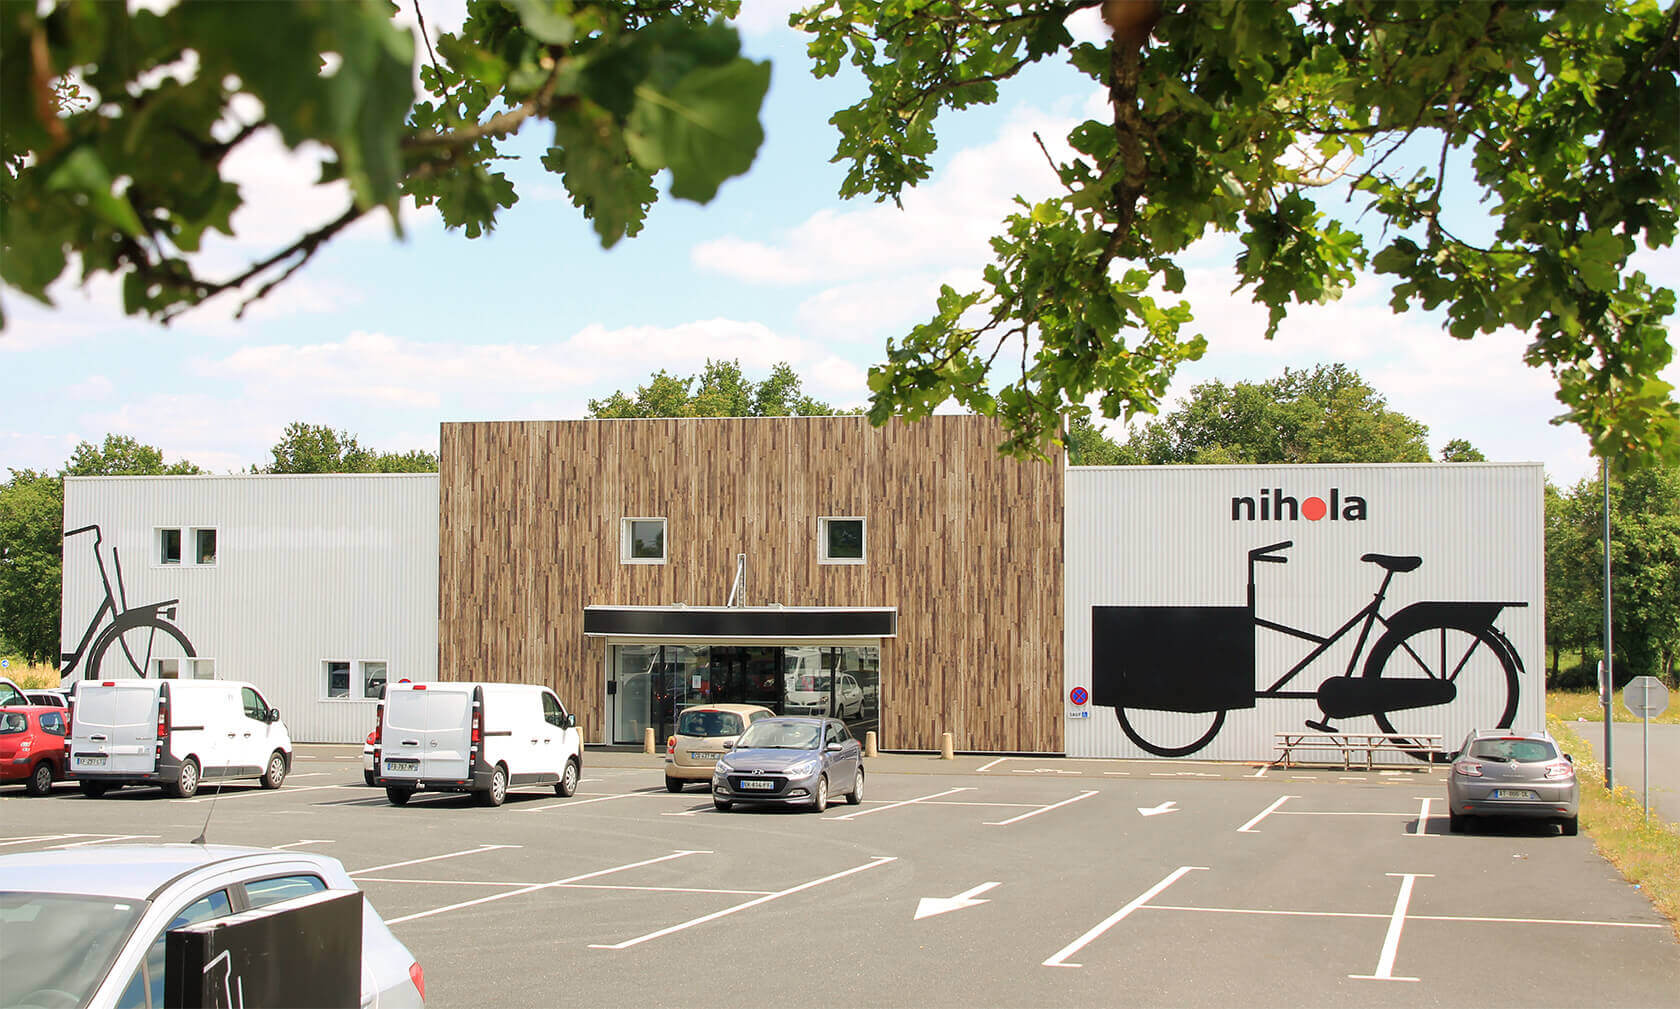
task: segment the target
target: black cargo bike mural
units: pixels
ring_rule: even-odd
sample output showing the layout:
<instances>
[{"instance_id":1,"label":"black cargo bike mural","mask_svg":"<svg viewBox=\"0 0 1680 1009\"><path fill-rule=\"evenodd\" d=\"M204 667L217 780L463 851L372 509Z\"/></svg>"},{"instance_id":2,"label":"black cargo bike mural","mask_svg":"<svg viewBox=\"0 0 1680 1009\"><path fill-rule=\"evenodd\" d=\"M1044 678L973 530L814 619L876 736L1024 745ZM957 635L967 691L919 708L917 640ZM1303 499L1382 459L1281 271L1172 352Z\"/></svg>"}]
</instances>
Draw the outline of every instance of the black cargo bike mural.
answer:
<instances>
[{"instance_id":1,"label":"black cargo bike mural","mask_svg":"<svg viewBox=\"0 0 1680 1009\"><path fill-rule=\"evenodd\" d=\"M1288 540L1249 550L1246 606L1092 606L1092 704L1112 707L1125 734L1143 750L1160 756L1181 757L1200 751L1218 735L1229 711L1255 708L1259 699L1314 699L1323 713L1305 724L1321 732L1338 732L1332 720L1371 716L1385 733L1403 736L1428 733L1434 713L1460 699L1461 680L1477 695L1485 727L1510 727L1517 711L1523 665L1515 648L1494 622L1503 609L1528 606L1520 601L1425 601L1412 603L1385 617L1380 611L1393 577L1421 567L1421 557L1366 553L1360 559L1384 570L1381 584L1372 599L1327 637L1257 616L1255 565L1288 563L1281 552L1294 544ZM1256 686L1256 634L1263 628L1314 643L1311 651L1268 687ZM1209 721L1194 720L1186 742L1146 738L1127 711L1173 712L1211 716ZM1287 685L1357 627L1359 633L1344 671L1323 681L1316 690L1285 689ZM1431 758L1421 747L1412 756Z\"/></svg>"},{"instance_id":2,"label":"black cargo bike mural","mask_svg":"<svg viewBox=\"0 0 1680 1009\"><path fill-rule=\"evenodd\" d=\"M61 653L60 679L70 681L80 665L80 679L106 679L134 675L145 678L158 662L184 663L197 655L188 637L173 623L178 611L179 599L131 606L127 602L120 559L114 546L111 551L116 577L114 587L100 552L102 532L96 523L65 532L64 539L92 531L92 553L99 570L104 596L73 651ZM175 675L190 677L190 671L177 665Z\"/></svg>"}]
</instances>

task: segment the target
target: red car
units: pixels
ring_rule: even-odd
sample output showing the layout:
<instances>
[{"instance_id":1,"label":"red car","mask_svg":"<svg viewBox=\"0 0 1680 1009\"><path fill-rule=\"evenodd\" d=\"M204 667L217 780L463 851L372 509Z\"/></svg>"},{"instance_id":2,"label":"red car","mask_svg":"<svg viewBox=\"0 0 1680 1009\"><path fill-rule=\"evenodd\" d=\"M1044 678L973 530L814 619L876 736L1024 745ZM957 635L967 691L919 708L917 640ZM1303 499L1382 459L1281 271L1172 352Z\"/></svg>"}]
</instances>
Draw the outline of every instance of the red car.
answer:
<instances>
[{"instance_id":1,"label":"red car","mask_svg":"<svg viewBox=\"0 0 1680 1009\"><path fill-rule=\"evenodd\" d=\"M66 777L66 743L67 729L64 709L45 706L20 706L0 709L0 784L22 782L30 795L44 795L49 793L54 782L62 780Z\"/></svg>"}]
</instances>

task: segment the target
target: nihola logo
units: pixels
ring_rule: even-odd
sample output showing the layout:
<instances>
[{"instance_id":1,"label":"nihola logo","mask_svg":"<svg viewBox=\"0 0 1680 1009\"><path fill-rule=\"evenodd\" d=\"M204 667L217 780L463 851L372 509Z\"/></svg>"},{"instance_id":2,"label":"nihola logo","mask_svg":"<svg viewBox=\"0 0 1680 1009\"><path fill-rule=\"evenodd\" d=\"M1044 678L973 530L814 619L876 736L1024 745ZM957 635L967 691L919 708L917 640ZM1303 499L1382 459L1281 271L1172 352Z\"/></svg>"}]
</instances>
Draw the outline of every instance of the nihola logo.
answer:
<instances>
[{"instance_id":1,"label":"nihola logo","mask_svg":"<svg viewBox=\"0 0 1680 1009\"><path fill-rule=\"evenodd\" d=\"M1339 488L1331 488L1328 500L1317 496L1311 496L1299 501L1294 497L1285 495L1283 488L1273 488L1269 493L1263 489L1256 497L1231 497L1231 520L1293 521L1302 518L1316 522L1327 517L1331 521L1365 521L1367 517L1367 504L1364 498L1352 495L1343 497Z\"/></svg>"}]
</instances>

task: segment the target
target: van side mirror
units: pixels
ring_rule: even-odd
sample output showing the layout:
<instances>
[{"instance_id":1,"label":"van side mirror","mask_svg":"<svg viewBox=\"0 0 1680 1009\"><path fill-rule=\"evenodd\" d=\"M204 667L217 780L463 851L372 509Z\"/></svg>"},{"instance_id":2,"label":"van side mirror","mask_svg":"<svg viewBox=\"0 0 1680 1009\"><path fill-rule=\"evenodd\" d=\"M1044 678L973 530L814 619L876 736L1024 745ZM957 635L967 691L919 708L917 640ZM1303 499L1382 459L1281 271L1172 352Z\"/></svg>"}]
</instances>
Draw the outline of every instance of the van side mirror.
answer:
<instances>
[{"instance_id":1,"label":"van side mirror","mask_svg":"<svg viewBox=\"0 0 1680 1009\"><path fill-rule=\"evenodd\" d=\"M726 740L721 743L723 749L728 750L732 750L736 745L734 740Z\"/></svg>"},{"instance_id":2,"label":"van side mirror","mask_svg":"<svg viewBox=\"0 0 1680 1009\"><path fill-rule=\"evenodd\" d=\"M1573 757L1571 754L1565 753L1563 758L1567 761L1572 764L1574 763Z\"/></svg>"},{"instance_id":3,"label":"van side mirror","mask_svg":"<svg viewBox=\"0 0 1680 1009\"><path fill-rule=\"evenodd\" d=\"M267 712L266 722L272 724L280 721L280 713L278 708L270 707Z\"/></svg>"},{"instance_id":4,"label":"van side mirror","mask_svg":"<svg viewBox=\"0 0 1680 1009\"><path fill-rule=\"evenodd\" d=\"M562 726L560 727L567 729L575 728L576 724L576 715L568 713L563 719Z\"/></svg>"}]
</instances>

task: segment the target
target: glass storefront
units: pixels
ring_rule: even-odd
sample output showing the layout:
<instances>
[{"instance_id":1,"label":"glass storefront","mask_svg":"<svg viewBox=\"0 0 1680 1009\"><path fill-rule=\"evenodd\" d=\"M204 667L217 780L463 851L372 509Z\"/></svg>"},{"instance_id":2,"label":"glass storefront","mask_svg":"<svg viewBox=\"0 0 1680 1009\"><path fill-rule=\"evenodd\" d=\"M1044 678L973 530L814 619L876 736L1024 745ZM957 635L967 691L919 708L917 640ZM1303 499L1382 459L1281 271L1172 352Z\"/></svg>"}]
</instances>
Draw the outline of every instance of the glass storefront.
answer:
<instances>
[{"instance_id":1,"label":"glass storefront","mask_svg":"<svg viewBox=\"0 0 1680 1009\"><path fill-rule=\"evenodd\" d=\"M831 715L842 719L857 737L878 727L880 651L879 646L751 646L630 644L609 646L609 702L612 706L613 743L640 745L646 727L654 728L656 740L663 742L683 709L697 704L716 703L758 704L784 715Z\"/></svg>"}]
</instances>

